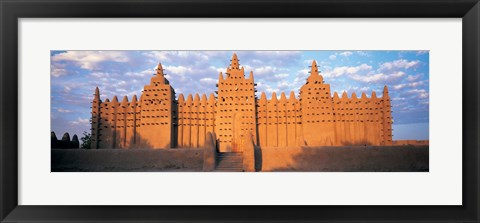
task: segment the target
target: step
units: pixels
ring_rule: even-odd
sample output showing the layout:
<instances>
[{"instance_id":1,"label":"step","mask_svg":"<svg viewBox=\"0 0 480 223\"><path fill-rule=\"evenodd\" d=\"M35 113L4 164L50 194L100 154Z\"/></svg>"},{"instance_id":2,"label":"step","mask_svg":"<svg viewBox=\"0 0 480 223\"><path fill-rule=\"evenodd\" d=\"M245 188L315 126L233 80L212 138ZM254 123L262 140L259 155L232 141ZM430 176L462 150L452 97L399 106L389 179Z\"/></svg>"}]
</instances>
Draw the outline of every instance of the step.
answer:
<instances>
[{"instance_id":1,"label":"step","mask_svg":"<svg viewBox=\"0 0 480 223\"><path fill-rule=\"evenodd\" d=\"M243 164L243 162L232 163L224 162L222 163L217 163L217 166L223 165L224 166L242 166Z\"/></svg>"},{"instance_id":2,"label":"step","mask_svg":"<svg viewBox=\"0 0 480 223\"><path fill-rule=\"evenodd\" d=\"M219 164L221 165L216 165L215 168L219 168L226 167L230 168L230 167L234 168L235 167L243 167L243 165L242 164L234 165L227 165L223 164L225 165Z\"/></svg>"},{"instance_id":3,"label":"step","mask_svg":"<svg viewBox=\"0 0 480 223\"><path fill-rule=\"evenodd\" d=\"M217 161L221 161L234 162L241 162L244 160L241 158L226 158L228 159L223 158L214 159Z\"/></svg>"},{"instance_id":4,"label":"step","mask_svg":"<svg viewBox=\"0 0 480 223\"><path fill-rule=\"evenodd\" d=\"M243 158L243 156L215 156L218 158Z\"/></svg>"},{"instance_id":5,"label":"step","mask_svg":"<svg viewBox=\"0 0 480 223\"><path fill-rule=\"evenodd\" d=\"M243 153L223 152L221 153L217 153L215 159L216 164L215 169L215 171L220 172L242 172L243 170Z\"/></svg>"},{"instance_id":6,"label":"step","mask_svg":"<svg viewBox=\"0 0 480 223\"><path fill-rule=\"evenodd\" d=\"M228 155L219 155L215 157L219 158L217 157L224 158L243 158L243 156Z\"/></svg>"},{"instance_id":7,"label":"step","mask_svg":"<svg viewBox=\"0 0 480 223\"><path fill-rule=\"evenodd\" d=\"M243 163L243 160L216 160L216 163Z\"/></svg>"},{"instance_id":8,"label":"step","mask_svg":"<svg viewBox=\"0 0 480 223\"><path fill-rule=\"evenodd\" d=\"M221 165L233 165L231 166L239 165L243 165L243 162L217 162L216 164L218 165L216 166Z\"/></svg>"},{"instance_id":9,"label":"step","mask_svg":"<svg viewBox=\"0 0 480 223\"><path fill-rule=\"evenodd\" d=\"M241 155L218 155L215 157L244 157Z\"/></svg>"},{"instance_id":10,"label":"step","mask_svg":"<svg viewBox=\"0 0 480 223\"><path fill-rule=\"evenodd\" d=\"M219 152L221 153L217 153L217 155L230 156L243 156L243 153L239 153L227 152Z\"/></svg>"},{"instance_id":11,"label":"step","mask_svg":"<svg viewBox=\"0 0 480 223\"><path fill-rule=\"evenodd\" d=\"M217 163L216 166L243 166L243 163Z\"/></svg>"},{"instance_id":12,"label":"step","mask_svg":"<svg viewBox=\"0 0 480 223\"><path fill-rule=\"evenodd\" d=\"M217 162L243 162L243 159L216 159Z\"/></svg>"},{"instance_id":13,"label":"step","mask_svg":"<svg viewBox=\"0 0 480 223\"><path fill-rule=\"evenodd\" d=\"M243 170L215 170L212 172L243 172Z\"/></svg>"},{"instance_id":14,"label":"step","mask_svg":"<svg viewBox=\"0 0 480 223\"><path fill-rule=\"evenodd\" d=\"M243 163L243 160L228 160L222 159L224 160L216 160L216 163Z\"/></svg>"}]
</instances>

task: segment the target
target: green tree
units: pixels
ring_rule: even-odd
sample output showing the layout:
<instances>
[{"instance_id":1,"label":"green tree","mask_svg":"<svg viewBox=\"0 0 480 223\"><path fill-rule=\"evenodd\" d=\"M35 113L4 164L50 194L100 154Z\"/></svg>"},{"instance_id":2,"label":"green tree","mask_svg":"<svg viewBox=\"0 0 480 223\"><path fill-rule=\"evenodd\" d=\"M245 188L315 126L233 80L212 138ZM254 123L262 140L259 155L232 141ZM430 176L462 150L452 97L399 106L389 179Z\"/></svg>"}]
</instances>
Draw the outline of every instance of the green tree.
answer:
<instances>
[{"instance_id":1,"label":"green tree","mask_svg":"<svg viewBox=\"0 0 480 223\"><path fill-rule=\"evenodd\" d=\"M81 149L90 149L91 147L91 133L85 132L83 133L83 137L81 137L82 144L81 145Z\"/></svg>"}]
</instances>

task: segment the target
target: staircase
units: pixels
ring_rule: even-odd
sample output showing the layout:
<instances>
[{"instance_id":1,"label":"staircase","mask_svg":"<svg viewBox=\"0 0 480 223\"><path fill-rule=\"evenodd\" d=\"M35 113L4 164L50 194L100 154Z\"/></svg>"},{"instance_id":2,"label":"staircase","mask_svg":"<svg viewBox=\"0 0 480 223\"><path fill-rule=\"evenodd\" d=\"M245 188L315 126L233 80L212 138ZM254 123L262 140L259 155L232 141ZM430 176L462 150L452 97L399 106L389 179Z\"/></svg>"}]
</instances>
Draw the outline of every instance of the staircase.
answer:
<instances>
[{"instance_id":1,"label":"staircase","mask_svg":"<svg viewBox=\"0 0 480 223\"><path fill-rule=\"evenodd\" d=\"M221 152L216 154L216 164L215 171L220 172L242 172L243 170L243 153L225 152Z\"/></svg>"}]
</instances>

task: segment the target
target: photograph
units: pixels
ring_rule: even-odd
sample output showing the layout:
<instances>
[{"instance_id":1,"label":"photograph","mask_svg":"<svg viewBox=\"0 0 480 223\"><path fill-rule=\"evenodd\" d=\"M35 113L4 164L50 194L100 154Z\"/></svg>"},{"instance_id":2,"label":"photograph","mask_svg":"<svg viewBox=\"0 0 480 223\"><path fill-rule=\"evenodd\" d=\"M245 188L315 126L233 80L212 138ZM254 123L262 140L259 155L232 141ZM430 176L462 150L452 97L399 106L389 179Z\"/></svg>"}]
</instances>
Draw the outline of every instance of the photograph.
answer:
<instances>
[{"instance_id":1,"label":"photograph","mask_svg":"<svg viewBox=\"0 0 480 223\"><path fill-rule=\"evenodd\" d=\"M1 71L0 154L0 222L336 222L480 222L479 165L480 27L480 0L452 1L448 0L376 1L326 0L219 1L161 0L136 1L46 0L25 1L0 0Z\"/></svg>"},{"instance_id":2,"label":"photograph","mask_svg":"<svg viewBox=\"0 0 480 223\"><path fill-rule=\"evenodd\" d=\"M301 50L297 51L233 50L197 50L193 51L151 50L126 51L50 50L51 172L429 172L429 50Z\"/></svg>"}]
</instances>

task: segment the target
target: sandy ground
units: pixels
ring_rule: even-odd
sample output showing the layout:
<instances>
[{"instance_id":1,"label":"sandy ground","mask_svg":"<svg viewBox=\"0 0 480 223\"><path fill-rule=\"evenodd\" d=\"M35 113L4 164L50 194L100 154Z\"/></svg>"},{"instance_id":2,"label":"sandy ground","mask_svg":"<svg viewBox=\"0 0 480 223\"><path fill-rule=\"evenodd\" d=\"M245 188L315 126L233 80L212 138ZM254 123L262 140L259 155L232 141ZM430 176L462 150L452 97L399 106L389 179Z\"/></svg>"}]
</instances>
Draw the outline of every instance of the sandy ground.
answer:
<instances>
[{"instance_id":1,"label":"sandy ground","mask_svg":"<svg viewBox=\"0 0 480 223\"><path fill-rule=\"evenodd\" d=\"M422 172L429 171L429 146L402 146L380 147L348 146L350 147L307 147L285 148L268 148L256 149L255 156L256 170L263 172L393 172ZM51 168L52 172L197 172L202 171L203 159L203 149L173 149L163 150L141 149L107 149L91 150L69 149L52 149L52 159Z\"/></svg>"},{"instance_id":2,"label":"sandy ground","mask_svg":"<svg viewBox=\"0 0 480 223\"><path fill-rule=\"evenodd\" d=\"M429 146L391 146L387 147L373 146L346 146L344 147L307 147L282 149L266 148L256 151L256 166L257 170L262 171L288 172L292 171L301 172L395 172L429 171Z\"/></svg>"},{"instance_id":3,"label":"sandy ground","mask_svg":"<svg viewBox=\"0 0 480 223\"><path fill-rule=\"evenodd\" d=\"M167 171L172 172L185 171L189 172L202 171L203 159L203 149L174 149L164 150L142 149L101 149L95 150L73 149L52 149L52 159L51 168L52 172L158 172Z\"/></svg>"}]
</instances>

